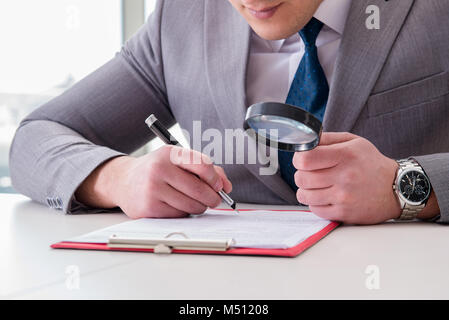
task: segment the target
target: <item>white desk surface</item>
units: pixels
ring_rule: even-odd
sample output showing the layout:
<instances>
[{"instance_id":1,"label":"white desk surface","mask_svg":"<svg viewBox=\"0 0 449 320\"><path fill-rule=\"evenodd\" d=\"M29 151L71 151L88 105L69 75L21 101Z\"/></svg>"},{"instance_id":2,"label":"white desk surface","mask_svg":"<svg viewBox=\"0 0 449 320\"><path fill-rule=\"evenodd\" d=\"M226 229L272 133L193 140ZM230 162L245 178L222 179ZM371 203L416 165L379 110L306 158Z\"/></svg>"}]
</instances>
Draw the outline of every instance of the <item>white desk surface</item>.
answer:
<instances>
[{"instance_id":1,"label":"white desk surface","mask_svg":"<svg viewBox=\"0 0 449 320\"><path fill-rule=\"evenodd\" d=\"M0 195L0 299L218 299L433 299L449 299L449 226L418 222L406 223L390 223L374 226L343 226L338 228L307 251L294 258L177 254L169 255L158 255L146 253L69 250L58 250L49 248L53 243L128 220L124 214L65 215L33 202L20 195ZM379 289L367 289L366 282L370 275L364 272L371 264L379 269ZM76 266L80 272L79 289L74 289L67 285L69 276L66 272L68 266ZM257 208L261 206L250 205L245 207Z\"/></svg>"}]
</instances>

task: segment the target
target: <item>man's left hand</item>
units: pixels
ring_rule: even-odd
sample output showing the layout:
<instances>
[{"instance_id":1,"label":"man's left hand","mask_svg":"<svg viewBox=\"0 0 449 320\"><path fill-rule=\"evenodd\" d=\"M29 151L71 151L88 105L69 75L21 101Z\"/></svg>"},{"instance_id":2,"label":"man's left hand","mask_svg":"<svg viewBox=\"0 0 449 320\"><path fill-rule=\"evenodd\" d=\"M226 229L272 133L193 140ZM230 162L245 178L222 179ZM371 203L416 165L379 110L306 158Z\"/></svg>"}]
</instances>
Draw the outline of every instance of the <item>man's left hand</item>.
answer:
<instances>
[{"instance_id":1,"label":"man's left hand","mask_svg":"<svg viewBox=\"0 0 449 320\"><path fill-rule=\"evenodd\" d=\"M399 204L392 187L398 165L396 161L385 156L368 140L350 133L322 133L320 145L311 151L294 153L293 164L297 170L295 177L296 184L299 188L297 198L299 202L308 205L315 214L326 219L353 224L374 224L383 222L387 220L399 217L401 212Z\"/></svg>"}]
</instances>

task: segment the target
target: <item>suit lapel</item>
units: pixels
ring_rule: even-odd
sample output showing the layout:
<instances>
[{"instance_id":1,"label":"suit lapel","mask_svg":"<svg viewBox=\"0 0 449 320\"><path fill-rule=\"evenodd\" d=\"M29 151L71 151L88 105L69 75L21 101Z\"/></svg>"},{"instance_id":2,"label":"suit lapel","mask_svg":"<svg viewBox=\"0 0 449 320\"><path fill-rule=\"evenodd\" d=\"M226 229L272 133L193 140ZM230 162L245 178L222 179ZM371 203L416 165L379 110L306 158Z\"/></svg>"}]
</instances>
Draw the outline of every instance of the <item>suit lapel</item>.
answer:
<instances>
[{"instance_id":1,"label":"suit lapel","mask_svg":"<svg viewBox=\"0 0 449 320\"><path fill-rule=\"evenodd\" d=\"M208 83L219 119L224 128L242 128L246 111L246 72L250 41L250 28L246 22L232 7L228 1L205 0L205 22L204 27L205 59L208 79Z\"/></svg>"},{"instance_id":2,"label":"suit lapel","mask_svg":"<svg viewBox=\"0 0 449 320\"><path fill-rule=\"evenodd\" d=\"M415 0L378 1L366 0L357 0L352 2L334 71L334 75L331 84L329 99L323 125L325 131L350 131L354 125L369 97L401 28ZM380 9L380 30L370 30L366 28L365 22L368 17L365 9L374 2Z\"/></svg>"},{"instance_id":3,"label":"suit lapel","mask_svg":"<svg viewBox=\"0 0 449 320\"><path fill-rule=\"evenodd\" d=\"M243 127L247 107L246 94L246 82L247 64L249 55L251 30L247 23L233 7L226 0L205 0L205 22L204 26L205 60L209 87L219 120L224 129L235 129ZM296 198L294 193L284 181L279 174L271 175L260 175L259 169L261 165L245 165L248 170L277 195L289 203L296 203Z\"/></svg>"},{"instance_id":4,"label":"suit lapel","mask_svg":"<svg viewBox=\"0 0 449 320\"><path fill-rule=\"evenodd\" d=\"M376 5L380 8L381 30L368 30L365 26L365 22L368 16L365 12L368 5L372 4L373 0L357 0L352 2L338 56L335 65L334 75L331 83L330 94L323 125L325 131L350 131L358 118L376 82L400 30L415 0L376 1ZM205 60L207 71L208 83L213 99L214 105L223 128L242 128L247 107L246 98L246 75L250 41L250 29L247 23L231 6L228 1L205 0L205 22L204 26ZM294 193L279 175L261 176L258 165L247 165L247 169L270 189L283 199L290 203L296 202Z\"/></svg>"}]
</instances>

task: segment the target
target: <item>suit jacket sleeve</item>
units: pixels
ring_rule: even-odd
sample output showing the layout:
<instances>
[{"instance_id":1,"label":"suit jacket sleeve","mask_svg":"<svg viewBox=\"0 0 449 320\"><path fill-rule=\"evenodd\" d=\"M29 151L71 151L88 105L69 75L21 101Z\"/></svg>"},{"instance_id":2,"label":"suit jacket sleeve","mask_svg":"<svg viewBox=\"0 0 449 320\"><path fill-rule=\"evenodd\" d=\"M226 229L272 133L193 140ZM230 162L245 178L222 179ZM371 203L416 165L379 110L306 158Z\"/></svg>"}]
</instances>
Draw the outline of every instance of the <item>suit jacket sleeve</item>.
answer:
<instances>
[{"instance_id":1,"label":"suit jacket sleeve","mask_svg":"<svg viewBox=\"0 0 449 320\"><path fill-rule=\"evenodd\" d=\"M68 213L94 208L87 208L74 199L75 191L94 169L109 159L129 153L144 145L152 136L144 122L151 113L155 113L162 122L169 126L175 123L167 102L161 57L160 34L160 25L163 9L163 1L159 1L156 10L147 22L113 59L62 94L34 111L22 121L17 131L10 150L10 170L14 188L32 199Z\"/></svg>"},{"instance_id":2,"label":"suit jacket sleeve","mask_svg":"<svg viewBox=\"0 0 449 320\"><path fill-rule=\"evenodd\" d=\"M438 154L421 156L415 156L413 157L422 167L429 178L433 189L435 193L440 210L440 214L437 218L433 220L439 223L449 224L449 153L442 153Z\"/></svg>"}]
</instances>

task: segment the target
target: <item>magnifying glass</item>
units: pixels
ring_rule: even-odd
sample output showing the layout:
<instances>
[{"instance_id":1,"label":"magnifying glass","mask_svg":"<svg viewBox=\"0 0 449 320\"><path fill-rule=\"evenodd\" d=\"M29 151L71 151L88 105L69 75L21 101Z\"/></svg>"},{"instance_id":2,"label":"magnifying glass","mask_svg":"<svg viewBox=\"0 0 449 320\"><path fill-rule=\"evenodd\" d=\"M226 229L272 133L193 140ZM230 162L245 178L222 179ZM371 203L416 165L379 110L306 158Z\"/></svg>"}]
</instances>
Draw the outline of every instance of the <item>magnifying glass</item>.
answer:
<instances>
[{"instance_id":1,"label":"magnifying glass","mask_svg":"<svg viewBox=\"0 0 449 320\"><path fill-rule=\"evenodd\" d=\"M278 149L291 152L312 150L319 145L322 129L322 122L309 112L296 106L274 102L262 102L250 106L247 110L244 126L245 129L251 129L255 132L257 140L264 143L269 146L276 145Z\"/></svg>"}]
</instances>

